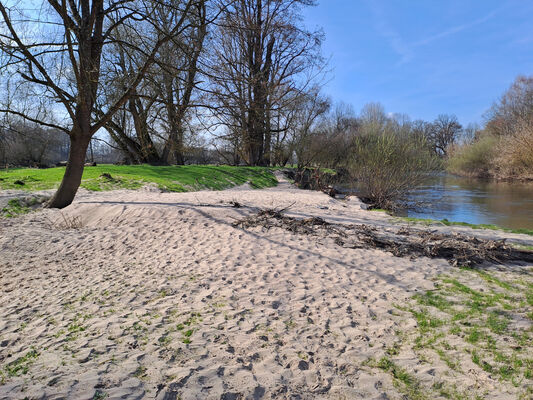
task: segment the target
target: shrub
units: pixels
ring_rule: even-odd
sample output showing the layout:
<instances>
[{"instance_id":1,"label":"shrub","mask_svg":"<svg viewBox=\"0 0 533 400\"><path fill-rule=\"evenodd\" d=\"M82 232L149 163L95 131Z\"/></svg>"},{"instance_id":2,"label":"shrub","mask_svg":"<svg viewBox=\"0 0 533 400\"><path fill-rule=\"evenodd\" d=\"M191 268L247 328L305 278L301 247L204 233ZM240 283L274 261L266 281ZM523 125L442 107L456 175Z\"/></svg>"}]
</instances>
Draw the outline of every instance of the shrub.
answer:
<instances>
[{"instance_id":1,"label":"shrub","mask_svg":"<svg viewBox=\"0 0 533 400\"><path fill-rule=\"evenodd\" d=\"M498 137L486 134L475 142L454 149L446 165L449 172L461 175L477 177L489 177L501 179L533 179L533 127L524 126L518 129L513 133L505 136Z\"/></svg>"},{"instance_id":2,"label":"shrub","mask_svg":"<svg viewBox=\"0 0 533 400\"><path fill-rule=\"evenodd\" d=\"M497 138L491 135L486 135L472 143L468 144L452 149L451 154L448 160L447 167L448 171L455 174L480 177L489 176L495 168L494 162L496 153L496 146L498 142Z\"/></svg>"},{"instance_id":3,"label":"shrub","mask_svg":"<svg viewBox=\"0 0 533 400\"><path fill-rule=\"evenodd\" d=\"M376 208L391 210L406 207L408 194L426 181L430 172L436 171L440 165L439 160L431 152L427 142L423 137L387 128L378 130L369 130L363 135L355 139L353 158L350 167L351 174L357 181L357 185L362 199Z\"/></svg>"},{"instance_id":4,"label":"shrub","mask_svg":"<svg viewBox=\"0 0 533 400\"><path fill-rule=\"evenodd\" d=\"M499 168L499 175L503 178L516 178L533 179L533 126L522 126L515 131L512 135L501 139L497 147L498 153L497 161Z\"/></svg>"}]
</instances>

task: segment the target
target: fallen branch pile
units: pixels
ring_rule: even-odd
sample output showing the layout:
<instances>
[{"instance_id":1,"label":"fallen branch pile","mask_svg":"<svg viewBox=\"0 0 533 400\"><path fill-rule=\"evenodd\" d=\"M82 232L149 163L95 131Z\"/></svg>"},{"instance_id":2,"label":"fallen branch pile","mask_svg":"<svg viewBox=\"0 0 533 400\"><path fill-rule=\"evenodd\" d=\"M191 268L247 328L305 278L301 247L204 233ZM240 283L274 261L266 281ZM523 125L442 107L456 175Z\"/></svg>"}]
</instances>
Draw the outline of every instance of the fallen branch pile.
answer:
<instances>
[{"instance_id":1,"label":"fallen branch pile","mask_svg":"<svg viewBox=\"0 0 533 400\"><path fill-rule=\"evenodd\" d=\"M445 258L452 266L472 266L488 262L496 263L519 262L533 263L533 251L521 250L508 245L504 240L485 240L462 234L456 233L449 234L426 230L401 228L378 228L365 225L344 225L332 224L318 217L299 219L284 215L283 210L267 209L237 221L233 225L244 229L260 226L267 229L280 228L299 234L313 235L322 238L332 238L337 245L348 248L372 248L387 251L398 257L415 257Z\"/></svg>"}]
</instances>

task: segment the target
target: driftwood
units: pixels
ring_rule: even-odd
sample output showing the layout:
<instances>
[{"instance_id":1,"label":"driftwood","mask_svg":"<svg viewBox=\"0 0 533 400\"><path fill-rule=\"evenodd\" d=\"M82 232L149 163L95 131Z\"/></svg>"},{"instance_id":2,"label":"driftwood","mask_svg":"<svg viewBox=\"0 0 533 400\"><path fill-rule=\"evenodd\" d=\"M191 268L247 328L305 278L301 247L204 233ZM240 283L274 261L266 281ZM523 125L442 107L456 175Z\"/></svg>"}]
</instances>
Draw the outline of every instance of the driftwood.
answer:
<instances>
[{"instance_id":1,"label":"driftwood","mask_svg":"<svg viewBox=\"0 0 533 400\"><path fill-rule=\"evenodd\" d=\"M260 226L267 229L274 228L281 228L299 234L311 235L323 238L331 238L337 245L348 248L372 248L387 251L398 257L415 257L444 258L453 266L472 266L481 264L485 262L498 263L521 262L533 263L533 251L521 250L513 247L504 240L485 240L462 234L456 233L448 234L425 230L401 228L378 228L365 225L348 225L332 224L318 217L299 219L284 215L283 210L267 209L235 222L234 225L245 229Z\"/></svg>"}]
</instances>

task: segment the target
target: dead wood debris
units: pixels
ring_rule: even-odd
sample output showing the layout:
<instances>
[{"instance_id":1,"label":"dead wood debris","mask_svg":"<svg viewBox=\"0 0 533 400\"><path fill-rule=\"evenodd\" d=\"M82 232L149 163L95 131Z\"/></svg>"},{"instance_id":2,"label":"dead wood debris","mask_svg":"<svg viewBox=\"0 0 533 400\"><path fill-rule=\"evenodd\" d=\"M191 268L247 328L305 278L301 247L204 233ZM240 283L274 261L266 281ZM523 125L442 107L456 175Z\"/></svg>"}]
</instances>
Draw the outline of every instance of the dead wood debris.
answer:
<instances>
[{"instance_id":1,"label":"dead wood debris","mask_svg":"<svg viewBox=\"0 0 533 400\"><path fill-rule=\"evenodd\" d=\"M332 224L318 217L299 219L287 216L282 213L286 210L264 209L255 214L237 221L232 225L245 229L260 226L267 229L280 228L299 234L313 235L319 238L331 238L337 245L348 248L371 248L387 251L398 257L408 257L415 258L420 257L441 258L446 259L452 266L465 266L469 267L488 262L494 263L525 262L533 263L533 251L517 249L507 244L505 240L486 240L458 233L447 234L434 231L407 228L403 227L399 229L389 228L378 228L366 225L346 225Z\"/></svg>"}]
</instances>

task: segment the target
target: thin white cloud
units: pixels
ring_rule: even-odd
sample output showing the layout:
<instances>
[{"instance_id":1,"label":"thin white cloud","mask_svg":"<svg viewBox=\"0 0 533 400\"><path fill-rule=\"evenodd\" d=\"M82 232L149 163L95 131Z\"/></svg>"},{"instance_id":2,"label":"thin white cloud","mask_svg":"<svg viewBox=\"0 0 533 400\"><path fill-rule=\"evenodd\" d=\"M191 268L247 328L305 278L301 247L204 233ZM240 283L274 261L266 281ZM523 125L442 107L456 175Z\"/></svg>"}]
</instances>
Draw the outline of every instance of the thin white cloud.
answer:
<instances>
[{"instance_id":1,"label":"thin white cloud","mask_svg":"<svg viewBox=\"0 0 533 400\"><path fill-rule=\"evenodd\" d=\"M412 43L407 43L403 38L399 32L394 29L387 19L380 3L372 0L366 2L374 15L376 31L387 40L389 45L400 58L398 65L404 64L412 60L415 55L415 48L423 46L443 38L456 34L486 22L491 19L499 13L503 7L497 9L480 18L474 20L467 23L455 26L433 35Z\"/></svg>"},{"instance_id":2,"label":"thin white cloud","mask_svg":"<svg viewBox=\"0 0 533 400\"><path fill-rule=\"evenodd\" d=\"M387 20L379 3L371 0L367 2L374 15L376 22L376 31L387 40L390 46L401 58L399 64L404 64L413 58L413 52L410 46L405 42L401 36L392 26Z\"/></svg>"},{"instance_id":3,"label":"thin white cloud","mask_svg":"<svg viewBox=\"0 0 533 400\"><path fill-rule=\"evenodd\" d=\"M496 9L491 12L483 17L467 23L453 27L441 32L421 40L416 42L411 45L413 47L417 47L425 45L440 39L460 32L481 24L493 18L501 9Z\"/></svg>"}]
</instances>

